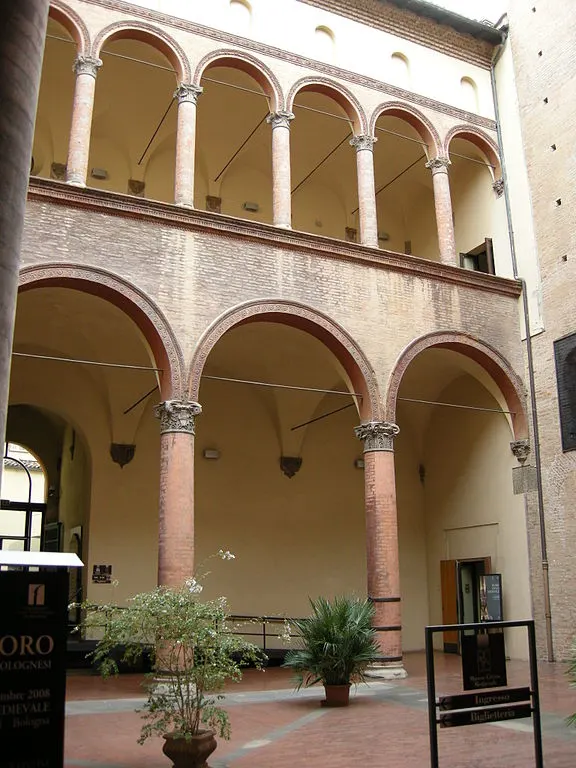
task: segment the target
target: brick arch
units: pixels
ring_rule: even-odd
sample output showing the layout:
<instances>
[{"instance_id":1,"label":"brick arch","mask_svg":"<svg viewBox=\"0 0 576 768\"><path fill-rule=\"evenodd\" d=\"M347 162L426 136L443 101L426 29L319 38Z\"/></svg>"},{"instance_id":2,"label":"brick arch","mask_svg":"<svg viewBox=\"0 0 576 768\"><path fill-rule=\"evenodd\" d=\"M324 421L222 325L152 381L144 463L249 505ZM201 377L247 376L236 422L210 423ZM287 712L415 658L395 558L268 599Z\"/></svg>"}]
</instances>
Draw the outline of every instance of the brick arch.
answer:
<instances>
[{"instance_id":1,"label":"brick arch","mask_svg":"<svg viewBox=\"0 0 576 768\"><path fill-rule=\"evenodd\" d=\"M398 101L396 102L386 102L381 104L374 110L370 122L370 134L375 136L376 124L379 118L384 115L388 115L399 118L403 120L413 127L422 139L428 145L429 157L436 157L440 152L442 145L439 133L433 124L424 114L414 107L403 102Z\"/></svg>"},{"instance_id":2,"label":"brick arch","mask_svg":"<svg viewBox=\"0 0 576 768\"><path fill-rule=\"evenodd\" d=\"M336 81L321 77L305 77L293 84L288 95L286 103L286 110L292 111L294 100L299 92L313 92L325 95L332 99L341 106L349 118L354 128L354 134L359 135L366 134L368 130L368 122L364 109L358 100L351 92Z\"/></svg>"},{"instance_id":3,"label":"brick arch","mask_svg":"<svg viewBox=\"0 0 576 768\"><path fill-rule=\"evenodd\" d=\"M452 127L444 138L444 154L449 157L449 149L451 141L456 138L465 139L477 147L484 154L488 161L493 167L492 169L495 179L501 179L502 173L498 145L494 142L492 138L485 133L481 129L469 125L464 124Z\"/></svg>"},{"instance_id":4,"label":"brick arch","mask_svg":"<svg viewBox=\"0 0 576 768\"><path fill-rule=\"evenodd\" d=\"M282 110L284 98L282 88L276 76L269 67L257 58L247 53L233 49L219 49L209 53L200 60L196 66L192 82L198 86L204 73L209 69L218 66L228 67L242 71L249 75L259 84L270 101L270 111Z\"/></svg>"},{"instance_id":5,"label":"brick arch","mask_svg":"<svg viewBox=\"0 0 576 768\"><path fill-rule=\"evenodd\" d=\"M160 380L161 395L164 399L181 395L184 384L184 364L181 350L174 334L164 314L144 292L123 278L103 269L72 264L47 263L47 264L25 266L20 272L19 291L25 291L42 287L54 287L69 288L85 292L108 301L123 311L139 328L151 349L157 367L163 370Z\"/></svg>"},{"instance_id":6,"label":"brick arch","mask_svg":"<svg viewBox=\"0 0 576 768\"><path fill-rule=\"evenodd\" d=\"M375 373L363 352L346 330L323 313L299 303L278 299L264 299L244 303L229 310L216 319L199 340L191 362L189 381L189 398L194 401L198 400L202 373L208 356L221 337L228 331L239 325L251 322L275 322L290 326L309 333L327 346L346 370L355 392L362 394L362 400L359 404L360 415L363 421L379 420L381 415L381 401Z\"/></svg>"},{"instance_id":7,"label":"brick arch","mask_svg":"<svg viewBox=\"0 0 576 768\"><path fill-rule=\"evenodd\" d=\"M511 416L513 431L516 439L528 437L528 425L525 404L525 390L522 381L505 358L490 345L468 334L457 332L447 332L439 331L421 337L411 342L402 352L396 362L389 379L386 400L386 418L391 421L395 419L398 394L403 377L410 363L421 353L430 348L439 348L452 350L470 358L479 364L491 377L499 388L507 403Z\"/></svg>"},{"instance_id":8,"label":"brick arch","mask_svg":"<svg viewBox=\"0 0 576 768\"><path fill-rule=\"evenodd\" d=\"M178 43L161 29L148 23L136 21L125 21L114 23L106 27L99 32L93 43L93 57L98 58L104 45L115 40L128 39L137 40L151 46L164 55L173 67L179 81L189 83L191 76L191 67L185 52Z\"/></svg>"},{"instance_id":9,"label":"brick arch","mask_svg":"<svg viewBox=\"0 0 576 768\"><path fill-rule=\"evenodd\" d=\"M90 50L90 35L87 27L79 15L67 5L59 0L51 0L49 7L49 17L53 19L63 26L69 33L75 41L77 46L77 55L87 55Z\"/></svg>"}]
</instances>

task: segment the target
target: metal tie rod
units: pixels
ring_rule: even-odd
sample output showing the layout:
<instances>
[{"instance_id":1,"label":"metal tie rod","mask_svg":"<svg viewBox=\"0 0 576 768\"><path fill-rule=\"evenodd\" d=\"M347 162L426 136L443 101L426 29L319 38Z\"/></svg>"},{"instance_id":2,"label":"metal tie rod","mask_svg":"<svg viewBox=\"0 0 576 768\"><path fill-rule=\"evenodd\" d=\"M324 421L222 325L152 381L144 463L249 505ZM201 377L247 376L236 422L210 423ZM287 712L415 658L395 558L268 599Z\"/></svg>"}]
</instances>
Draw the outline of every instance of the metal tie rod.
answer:
<instances>
[{"instance_id":1,"label":"metal tie rod","mask_svg":"<svg viewBox=\"0 0 576 768\"><path fill-rule=\"evenodd\" d=\"M201 378L205 379L228 382L273 388L294 390L320 393L362 398L363 394L347 391L341 391L315 388L281 384L257 381L207 375L202 375Z\"/></svg>"},{"instance_id":2,"label":"metal tie rod","mask_svg":"<svg viewBox=\"0 0 576 768\"><path fill-rule=\"evenodd\" d=\"M17 352L13 352L12 355L18 357L47 360L70 363L83 364L124 369L141 370L159 372L163 372L163 369L149 366L140 366L136 365L94 361L82 359L75 359L53 356Z\"/></svg>"}]
</instances>

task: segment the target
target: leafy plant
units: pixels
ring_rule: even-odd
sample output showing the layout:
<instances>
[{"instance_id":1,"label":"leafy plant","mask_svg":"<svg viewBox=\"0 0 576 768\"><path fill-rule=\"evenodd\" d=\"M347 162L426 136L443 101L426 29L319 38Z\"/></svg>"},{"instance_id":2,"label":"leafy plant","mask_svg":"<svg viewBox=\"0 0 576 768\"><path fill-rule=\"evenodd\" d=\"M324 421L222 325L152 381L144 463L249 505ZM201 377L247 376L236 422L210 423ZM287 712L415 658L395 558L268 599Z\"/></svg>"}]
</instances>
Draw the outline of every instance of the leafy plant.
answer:
<instances>
[{"instance_id":1,"label":"leafy plant","mask_svg":"<svg viewBox=\"0 0 576 768\"><path fill-rule=\"evenodd\" d=\"M311 686L319 682L329 685L344 685L365 681L364 673L368 665L377 660L379 653L375 632L372 626L374 611L373 605L367 600L345 597L336 597L332 602L321 597L316 600L310 599L313 614L308 618L292 621L301 638L302 648L288 651L283 666L291 668L296 672L297 689Z\"/></svg>"},{"instance_id":2,"label":"leafy plant","mask_svg":"<svg viewBox=\"0 0 576 768\"><path fill-rule=\"evenodd\" d=\"M83 604L86 615L85 626L103 628L103 634L93 654L94 659L104 677L118 673L118 662L136 663L145 652L151 655L151 673L146 676L147 700L141 713L145 721L138 740L140 744L153 735L171 733L187 740L207 727L214 729L221 737L230 738L230 724L228 714L218 703L223 697L220 692L227 680L240 680L243 666L250 663L260 667L264 657L260 649L235 634L228 621L228 609L225 597L203 602L198 598L203 586L192 577L182 587L176 588L161 586L131 598L127 606ZM225 559L233 559L233 555L220 551L219 555Z\"/></svg>"}]
</instances>

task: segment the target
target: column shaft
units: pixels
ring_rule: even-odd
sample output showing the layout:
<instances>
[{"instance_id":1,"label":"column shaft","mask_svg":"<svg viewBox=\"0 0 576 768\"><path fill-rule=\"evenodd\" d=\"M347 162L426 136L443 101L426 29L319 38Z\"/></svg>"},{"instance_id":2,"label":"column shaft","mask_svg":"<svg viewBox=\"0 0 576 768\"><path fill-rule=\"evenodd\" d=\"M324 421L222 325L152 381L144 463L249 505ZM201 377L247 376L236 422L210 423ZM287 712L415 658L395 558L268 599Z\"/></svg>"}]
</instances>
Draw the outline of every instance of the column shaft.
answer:
<instances>
[{"instance_id":1,"label":"column shaft","mask_svg":"<svg viewBox=\"0 0 576 768\"><path fill-rule=\"evenodd\" d=\"M290 229L291 225L291 167L290 144L290 122L295 116L289 112L278 112L270 114L267 120L272 125L272 164L273 186L273 222L275 226Z\"/></svg>"},{"instance_id":2,"label":"column shaft","mask_svg":"<svg viewBox=\"0 0 576 768\"><path fill-rule=\"evenodd\" d=\"M201 411L201 407L196 403L173 401L167 401L157 406L156 413L161 422L161 440L160 475L158 568L158 584L166 586L179 586L194 573L194 419Z\"/></svg>"},{"instance_id":3,"label":"column shaft","mask_svg":"<svg viewBox=\"0 0 576 768\"><path fill-rule=\"evenodd\" d=\"M367 541L367 564L368 596L374 600L375 614L375 626L379 628L378 638L383 660L397 662L402 660L400 587L397 518L394 461L394 454L390 451L377 451L365 453L365 498Z\"/></svg>"},{"instance_id":4,"label":"column shaft","mask_svg":"<svg viewBox=\"0 0 576 768\"><path fill-rule=\"evenodd\" d=\"M458 266L454 230L452 205L448 172L449 160L445 158L435 158L426 165L432 172L439 249L441 262L453 266Z\"/></svg>"},{"instance_id":5,"label":"column shaft","mask_svg":"<svg viewBox=\"0 0 576 768\"><path fill-rule=\"evenodd\" d=\"M378 248L378 228L375 190L373 146L376 139L366 135L361 135L353 138L350 142L357 150L357 175L360 228L360 241L362 245Z\"/></svg>"},{"instance_id":6,"label":"column shaft","mask_svg":"<svg viewBox=\"0 0 576 768\"><path fill-rule=\"evenodd\" d=\"M196 134L196 121L197 99L202 92L202 88L187 84L181 84L174 95L178 100L178 110L175 173L175 201L176 205L193 208L194 204L194 186L195 164Z\"/></svg>"},{"instance_id":7,"label":"column shaft","mask_svg":"<svg viewBox=\"0 0 576 768\"><path fill-rule=\"evenodd\" d=\"M48 11L48 0L3 0L2 15L3 23L0 27L0 280L0 443L4 443L8 402L11 357L20 261L20 253L31 161L35 117L40 80ZM3 470L0 463L0 479Z\"/></svg>"},{"instance_id":8,"label":"column shaft","mask_svg":"<svg viewBox=\"0 0 576 768\"><path fill-rule=\"evenodd\" d=\"M102 63L99 59L95 59L91 57L79 56L76 60L74 66L76 76L66 172L66 179L69 184L82 187L86 185L89 157L92 121L97 72Z\"/></svg>"}]
</instances>

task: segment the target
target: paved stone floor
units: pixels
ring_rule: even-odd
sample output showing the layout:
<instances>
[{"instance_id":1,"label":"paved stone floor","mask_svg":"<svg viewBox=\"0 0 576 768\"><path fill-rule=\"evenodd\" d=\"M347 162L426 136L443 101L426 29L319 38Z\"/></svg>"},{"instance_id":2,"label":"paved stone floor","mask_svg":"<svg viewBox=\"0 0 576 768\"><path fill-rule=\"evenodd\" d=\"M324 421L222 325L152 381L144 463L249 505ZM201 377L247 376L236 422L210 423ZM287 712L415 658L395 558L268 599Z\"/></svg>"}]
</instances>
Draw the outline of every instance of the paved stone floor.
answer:
<instances>
[{"instance_id":1,"label":"paved stone floor","mask_svg":"<svg viewBox=\"0 0 576 768\"><path fill-rule=\"evenodd\" d=\"M225 698L232 722L232 740L221 741L210 762L211 768L291 768L296 765L311 768L342 768L356 765L365 768L427 768L430 764L428 734L425 664L423 654L408 654L405 662L410 677L396 682L375 682L354 691L349 709L321 709L322 688L294 692L288 671L272 667L264 672L246 671L243 681L230 687ZM106 681L91 675L70 674L67 687L66 768L170 768L170 763L161 752L161 739L149 740L143 747L136 744L140 722L134 710L142 703L141 676L129 675ZM531 719L439 730L440 768L528 768L535 765ZM570 689L562 665L539 665L545 768L576 768L576 730L565 727L565 717L576 709L576 691ZM459 658L436 655L438 695L461 691ZM508 666L509 685L529 685L528 664L511 661Z\"/></svg>"}]
</instances>

